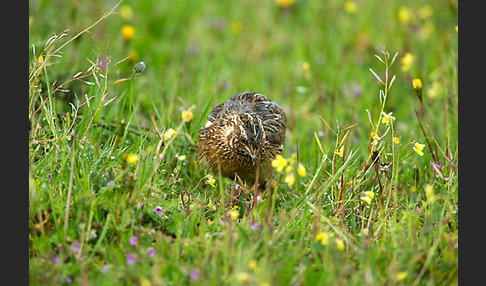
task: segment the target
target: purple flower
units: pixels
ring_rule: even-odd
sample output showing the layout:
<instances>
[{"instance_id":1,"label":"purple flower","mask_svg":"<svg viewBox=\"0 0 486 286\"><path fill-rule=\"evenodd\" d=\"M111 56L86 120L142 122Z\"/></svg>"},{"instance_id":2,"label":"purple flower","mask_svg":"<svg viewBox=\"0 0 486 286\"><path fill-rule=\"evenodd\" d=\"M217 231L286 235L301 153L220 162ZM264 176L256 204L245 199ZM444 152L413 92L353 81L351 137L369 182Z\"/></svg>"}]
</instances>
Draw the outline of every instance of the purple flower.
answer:
<instances>
[{"instance_id":1,"label":"purple flower","mask_svg":"<svg viewBox=\"0 0 486 286\"><path fill-rule=\"evenodd\" d=\"M80 249L79 251L79 243L80 242L76 241L71 245L71 250L75 253L79 253Z\"/></svg>"},{"instance_id":2,"label":"purple flower","mask_svg":"<svg viewBox=\"0 0 486 286\"><path fill-rule=\"evenodd\" d=\"M199 278L200 270L196 268L197 269L192 270L189 276L191 280L197 280Z\"/></svg>"},{"instance_id":3,"label":"purple flower","mask_svg":"<svg viewBox=\"0 0 486 286\"><path fill-rule=\"evenodd\" d=\"M434 166L438 169L440 170L441 168L442 167L438 164L431 162L429 163L431 167L435 167Z\"/></svg>"},{"instance_id":4,"label":"purple flower","mask_svg":"<svg viewBox=\"0 0 486 286\"><path fill-rule=\"evenodd\" d=\"M135 255L133 254L129 254L126 260L127 265L131 265L135 263Z\"/></svg>"},{"instance_id":5,"label":"purple flower","mask_svg":"<svg viewBox=\"0 0 486 286\"><path fill-rule=\"evenodd\" d=\"M94 231L92 236L94 239L98 238L98 236L96 232L97 231Z\"/></svg>"},{"instance_id":6,"label":"purple flower","mask_svg":"<svg viewBox=\"0 0 486 286\"><path fill-rule=\"evenodd\" d=\"M109 267L107 266L109 265L103 264L102 269L102 273L107 273Z\"/></svg>"},{"instance_id":7,"label":"purple flower","mask_svg":"<svg viewBox=\"0 0 486 286\"><path fill-rule=\"evenodd\" d=\"M49 174L47 176L49 180L52 176L50 175L52 174Z\"/></svg>"},{"instance_id":8,"label":"purple flower","mask_svg":"<svg viewBox=\"0 0 486 286\"><path fill-rule=\"evenodd\" d=\"M362 89L360 85L359 84L355 84L353 88L353 94L357 97L361 95L362 91Z\"/></svg>"},{"instance_id":9,"label":"purple flower","mask_svg":"<svg viewBox=\"0 0 486 286\"><path fill-rule=\"evenodd\" d=\"M135 246L136 245L138 241L138 237L136 236L132 236L129 241L132 246Z\"/></svg>"},{"instance_id":10,"label":"purple flower","mask_svg":"<svg viewBox=\"0 0 486 286\"><path fill-rule=\"evenodd\" d=\"M56 256L51 260L55 263L60 263L60 258L57 256Z\"/></svg>"},{"instance_id":11,"label":"purple flower","mask_svg":"<svg viewBox=\"0 0 486 286\"><path fill-rule=\"evenodd\" d=\"M113 180L109 180L111 181L108 181L107 185L114 185L114 181Z\"/></svg>"},{"instance_id":12,"label":"purple flower","mask_svg":"<svg viewBox=\"0 0 486 286\"><path fill-rule=\"evenodd\" d=\"M251 225L251 230L256 230L260 225L261 224L255 223Z\"/></svg>"},{"instance_id":13,"label":"purple flower","mask_svg":"<svg viewBox=\"0 0 486 286\"><path fill-rule=\"evenodd\" d=\"M73 281L71 277L65 277L65 281L69 284L71 284Z\"/></svg>"},{"instance_id":14,"label":"purple flower","mask_svg":"<svg viewBox=\"0 0 486 286\"><path fill-rule=\"evenodd\" d=\"M151 257L155 255L156 251L154 248L150 248L148 251L148 255Z\"/></svg>"},{"instance_id":15,"label":"purple flower","mask_svg":"<svg viewBox=\"0 0 486 286\"><path fill-rule=\"evenodd\" d=\"M158 207L155 208L155 213L159 215L162 215L163 213L163 209L162 208L158 206Z\"/></svg>"},{"instance_id":16,"label":"purple flower","mask_svg":"<svg viewBox=\"0 0 486 286\"><path fill-rule=\"evenodd\" d=\"M143 208L145 204L143 202L140 204L141 208Z\"/></svg>"}]
</instances>

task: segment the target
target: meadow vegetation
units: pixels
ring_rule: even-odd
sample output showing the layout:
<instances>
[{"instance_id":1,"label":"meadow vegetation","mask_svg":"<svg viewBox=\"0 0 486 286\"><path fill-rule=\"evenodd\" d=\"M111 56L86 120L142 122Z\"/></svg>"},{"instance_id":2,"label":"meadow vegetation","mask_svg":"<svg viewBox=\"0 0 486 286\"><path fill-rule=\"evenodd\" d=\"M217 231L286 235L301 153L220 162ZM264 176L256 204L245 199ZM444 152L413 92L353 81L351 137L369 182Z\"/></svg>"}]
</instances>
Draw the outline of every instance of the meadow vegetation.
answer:
<instances>
[{"instance_id":1,"label":"meadow vegetation","mask_svg":"<svg viewBox=\"0 0 486 286\"><path fill-rule=\"evenodd\" d=\"M375 1L310 1L73 1L29 0L29 278L31 285L316 285L457 285L458 273L458 176L457 1ZM242 91L257 91L280 103L287 115L287 131L283 154L274 160L275 174L266 192L254 199L253 187L209 173L207 167L197 163L196 137L212 108Z\"/></svg>"}]
</instances>

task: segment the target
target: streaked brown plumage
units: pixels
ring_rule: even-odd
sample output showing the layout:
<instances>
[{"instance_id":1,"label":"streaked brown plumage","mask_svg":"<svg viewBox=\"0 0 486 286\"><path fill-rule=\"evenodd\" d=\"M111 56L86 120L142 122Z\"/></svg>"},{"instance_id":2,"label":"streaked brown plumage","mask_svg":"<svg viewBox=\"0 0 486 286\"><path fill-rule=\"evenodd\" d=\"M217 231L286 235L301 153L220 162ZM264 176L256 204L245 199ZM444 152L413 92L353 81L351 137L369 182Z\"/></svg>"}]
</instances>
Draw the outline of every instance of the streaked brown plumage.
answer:
<instances>
[{"instance_id":1,"label":"streaked brown plumage","mask_svg":"<svg viewBox=\"0 0 486 286\"><path fill-rule=\"evenodd\" d=\"M284 112L278 104L261 94L250 92L245 92L236 95L216 107L208 116L208 120L205 125L200 131L197 143L198 151L198 161L207 164L214 174L218 174L220 170L222 176L234 179L236 175L251 185L255 183L256 179L257 162L260 161L258 179L260 187L265 188L266 182L270 179L273 170L271 162L277 154L281 154L285 138L286 126L286 117ZM260 149L260 156L257 155Z\"/></svg>"}]
</instances>

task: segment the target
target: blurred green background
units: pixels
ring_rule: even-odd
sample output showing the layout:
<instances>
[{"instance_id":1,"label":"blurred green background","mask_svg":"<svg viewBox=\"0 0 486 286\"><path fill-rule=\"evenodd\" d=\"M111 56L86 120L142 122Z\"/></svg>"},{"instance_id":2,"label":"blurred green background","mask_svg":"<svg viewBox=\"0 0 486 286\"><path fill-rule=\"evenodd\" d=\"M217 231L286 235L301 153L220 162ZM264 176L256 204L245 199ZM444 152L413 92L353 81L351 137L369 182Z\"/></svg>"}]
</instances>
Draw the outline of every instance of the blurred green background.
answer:
<instances>
[{"instance_id":1,"label":"blurred green background","mask_svg":"<svg viewBox=\"0 0 486 286\"><path fill-rule=\"evenodd\" d=\"M457 3L453 1L291 1L288 7L276 1L123 1L113 14L62 50L62 59L57 60L54 76L60 82L91 66L87 59L96 60L96 54L111 59L111 65L129 56L129 59L110 69L113 79L130 77L133 65L141 60L147 63L147 70L137 78L134 90L140 124L152 113L166 120L167 124L179 117L181 110L195 104L195 117L200 116L208 100L214 95L213 107L240 91L257 91L279 102L287 112L290 119L289 138L295 138L294 133L298 124L301 143L310 143L313 139L312 132L319 130L326 131L317 116L321 115L332 125L337 119L341 127L359 122L357 137L367 141L369 133L366 108L373 113L374 107L379 106L378 91L380 87L370 72L369 67L382 76L385 68L374 56L384 49L392 55L398 52L398 57L390 72L398 76L388 100L388 109L396 118L415 123L413 107L416 103L411 83L412 78L421 78L425 89L430 91L425 97L432 112L443 118L444 104L456 118L457 99ZM87 27L116 5L117 1L40 1L30 0L29 5L29 27L30 57L32 61L34 46L38 57L49 37L67 30L66 40ZM415 124L402 124L397 126L400 133L414 135ZM81 98L84 91L74 83L66 98L72 99L74 93ZM120 88L110 91L112 95L122 96L124 84L119 84ZM443 120L438 120L435 126L439 133L443 130ZM69 112L70 106L65 104L63 109ZM123 33L124 26L131 26L127 30Z\"/></svg>"},{"instance_id":2,"label":"blurred green background","mask_svg":"<svg viewBox=\"0 0 486 286\"><path fill-rule=\"evenodd\" d=\"M65 46L56 56L46 57L117 6L118 1L29 0L29 58L31 76L29 109L32 125L30 137L29 260L31 282L78 283L96 281L148 285L142 278L151 277L153 284L189 283L194 269L205 283L258 281L262 284L273 281L295 285L316 283L325 277L330 285L345 281L355 285L415 283L422 284L457 280L457 171L457 119L458 1L440 0L383 1L371 0L344 1L280 0L255 1L124 1L104 20ZM226 220L225 197L204 182L207 170L195 167L197 133L212 107L243 91L259 92L278 102L287 113L288 127L283 156L287 158L299 148L299 158L308 172L291 187L284 183L281 174L276 175L279 194L271 224L263 226L270 195L249 217L240 221ZM403 151L391 169L398 167L394 183L378 172L368 175L359 172L366 168L372 137L369 116L376 125L381 109L379 93L382 88L369 69L384 79L385 67L374 55L382 57L384 50L397 58L388 73L397 77L389 93L384 111L395 116L394 131L401 143L392 143L392 135L385 138L383 162ZM411 142L426 143L414 110L421 110L411 83L414 78L422 79L424 104L435 138L454 163L450 165L438 151L445 179L436 175L428 147L423 157L414 153ZM334 155L338 140L319 117L324 118L334 130L356 124L349 133L343 158ZM172 145L166 142L167 152L163 160L155 150L162 141L163 131L181 125L180 135ZM329 221L312 226L316 213L306 202L313 203L315 192L322 193L321 215ZM72 80L73 76L93 68L107 77L98 87L92 75L82 80ZM191 214L181 207L181 192L192 191L195 206ZM348 211L344 220L334 193L343 188ZM316 231L329 233L329 241L347 243L345 248L316 241ZM191 107L195 117L191 124L181 124L181 112ZM375 202L367 204L360 198L364 191L376 191ZM147 68L130 82L134 66L142 60ZM98 103L106 92L105 106L89 108L85 98L92 98L91 104ZM130 120L125 111L132 93L134 117ZM390 189L399 207L386 204L391 196L380 192ZM315 137L320 139L328 160L325 165ZM69 209L66 190L73 187L73 201ZM130 266L127 260L134 252L140 262ZM155 247L157 256L148 258L145 250ZM324 166L315 184L311 182L319 166ZM351 162L342 173L336 172L346 160ZM154 214L153 208L163 206L163 216ZM133 235L141 239L136 247L129 241ZM127 154L138 158L133 165L127 162ZM75 242L81 243L81 252L72 252ZM73 106L79 106L77 117L65 115L73 112ZM73 126L77 140L72 140L68 126ZM123 122L129 122L129 132L122 133ZM251 280L240 273L252 273L258 280ZM62 84L51 98L49 91ZM154 128L160 131L158 138L150 132ZM357 151L357 157L349 160L351 151ZM380 178L387 184L383 191ZM214 207L221 198L222 207ZM94 230L98 238L90 238ZM65 213L71 216L64 222Z\"/></svg>"}]
</instances>

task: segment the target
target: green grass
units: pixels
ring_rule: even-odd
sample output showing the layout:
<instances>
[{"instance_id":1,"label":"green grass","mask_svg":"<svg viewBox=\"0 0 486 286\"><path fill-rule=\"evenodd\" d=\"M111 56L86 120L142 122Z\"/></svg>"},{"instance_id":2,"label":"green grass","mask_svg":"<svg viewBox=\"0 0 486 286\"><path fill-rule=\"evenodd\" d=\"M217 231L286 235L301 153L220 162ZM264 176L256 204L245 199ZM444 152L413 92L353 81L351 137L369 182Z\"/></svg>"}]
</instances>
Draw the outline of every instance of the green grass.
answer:
<instances>
[{"instance_id":1,"label":"green grass","mask_svg":"<svg viewBox=\"0 0 486 286\"><path fill-rule=\"evenodd\" d=\"M29 119L29 277L31 284L148 285L367 285L443 285L458 284L458 230L457 3L452 1L356 1L356 13L348 12L343 1L297 1L287 9L269 1L124 1L110 13L117 4L112 1L29 1ZM211 109L236 93L255 90L278 102L287 113L288 126L283 155L293 170L275 173L273 186L259 198L256 208L252 209L253 189L216 176L214 186L208 183L208 169L196 163L198 133ZM136 30L132 39L124 39L121 32L123 25L133 26ZM414 78L422 79L422 102L411 85ZM194 116L190 123L182 122L181 111L190 109ZM135 75L133 67L143 60L147 69ZM423 157L413 150L415 143L425 144ZM299 162L306 170L304 177L296 173ZM177 132L170 138L163 138L170 127ZM407 53L413 56L413 62L406 64ZM138 240L135 246L129 242L134 235ZM296 181L288 185L291 174Z\"/></svg>"}]
</instances>

